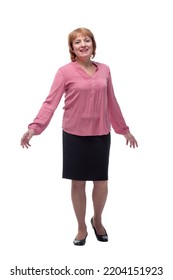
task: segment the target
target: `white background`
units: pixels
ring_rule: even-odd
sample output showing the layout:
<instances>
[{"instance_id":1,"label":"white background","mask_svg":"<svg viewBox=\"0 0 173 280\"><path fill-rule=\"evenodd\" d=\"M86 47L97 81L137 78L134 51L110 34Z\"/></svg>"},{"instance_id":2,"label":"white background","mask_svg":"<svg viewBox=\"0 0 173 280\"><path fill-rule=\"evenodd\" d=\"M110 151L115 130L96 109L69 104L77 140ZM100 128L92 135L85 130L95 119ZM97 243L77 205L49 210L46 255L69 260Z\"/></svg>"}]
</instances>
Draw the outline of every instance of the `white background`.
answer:
<instances>
[{"instance_id":1,"label":"white background","mask_svg":"<svg viewBox=\"0 0 173 280\"><path fill-rule=\"evenodd\" d=\"M77 279L106 279L102 269L106 266L133 266L164 266L164 275L156 278L167 280L172 279L172 252L173 248L172 213L173 209L172 198L172 135L173 51L172 32L173 22L171 1L138 0L92 1L19 0L13 1L5 0L0 2L0 115L1 127L0 150L1 172L0 180L1 246L1 279L20 279L10 275L10 269L15 267L24 268L30 267L41 268L62 268L66 265L70 268L92 268L101 271L93 276L78 276ZM112 139L109 174L109 194L103 217L103 221L109 235L109 243L102 243L97 241L90 223L93 212L91 199L92 183L87 182L87 212L86 219L89 233L85 247L75 247L72 242L78 230L71 202L70 191L70 181L61 178L62 166L62 142L61 129L63 98L49 126L40 136L33 137L31 141L32 148L26 150L21 148L20 140L28 125L34 118L48 93L57 69L70 61L67 43L67 36L73 29L85 26L94 33L97 44L97 53L94 60L108 64L111 70L116 95L127 123L139 144L139 148L135 150L125 146L125 138L112 132ZM63 276L44 276L40 278L29 276L20 276L21 279L59 279ZM154 276L122 276L117 279L153 279ZM64 276L64 279L76 279L76 276Z\"/></svg>"}]
</instances>

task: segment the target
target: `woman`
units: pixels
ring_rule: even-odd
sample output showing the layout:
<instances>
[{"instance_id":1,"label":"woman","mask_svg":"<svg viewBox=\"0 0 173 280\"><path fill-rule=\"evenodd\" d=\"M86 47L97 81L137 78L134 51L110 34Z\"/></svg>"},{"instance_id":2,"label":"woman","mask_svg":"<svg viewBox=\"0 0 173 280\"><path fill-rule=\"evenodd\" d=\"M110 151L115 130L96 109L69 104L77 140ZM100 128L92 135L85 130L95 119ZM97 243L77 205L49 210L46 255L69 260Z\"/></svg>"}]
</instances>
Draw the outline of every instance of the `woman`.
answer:
<instances>
[{"instance_id":1,"label":"woman","mask_svg":"<svg viewBox=\"0 0 173 280\"><path fill-rule=\"evenodd\" d=\"M108 172L110 141L110 130L112 125L115 132L123 135L126 139L126 144L134 148L138 146L137 142L133 135L130 133L129 128L126 124L114 93L109 66L102 63L95 62L91 59L95 57L96 48L96 44L94 36L90 30L86 28L78 28L70 33L68 39L69 50L71 58L71 62L59 68L56 74L49 94L33 122L28 126L28 130L23 136L21 140L22 147L29 147L32 136L40 134L48 125L60 101L63 94L65 94L65 102L62 126L63 130L63 178L71 179L72 183L72 189L71 191L72 201L78 224L78 232L73 242L76 245L85 245L87 234L87 227L85 222L86 204L86 196L85 189L86 181L93 181L93 192L92 194L94 214L90 221L97 239L103 242L108 241L108 235L102 223L102 214L107 197L108 185Z\"/></svg>"}]
</instances>

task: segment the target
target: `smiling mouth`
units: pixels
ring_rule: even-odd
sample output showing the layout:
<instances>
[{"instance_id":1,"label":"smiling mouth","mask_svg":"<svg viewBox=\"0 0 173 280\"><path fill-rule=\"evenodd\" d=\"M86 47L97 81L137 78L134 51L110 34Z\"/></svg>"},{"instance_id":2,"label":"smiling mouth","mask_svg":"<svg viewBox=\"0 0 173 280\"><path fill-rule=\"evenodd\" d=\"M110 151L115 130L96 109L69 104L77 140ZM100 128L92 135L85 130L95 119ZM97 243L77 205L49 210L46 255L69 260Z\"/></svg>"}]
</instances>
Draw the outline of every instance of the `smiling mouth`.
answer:
<instances>
[{"instance_id":1,"label":"smiling mouth","mask_svg":"<svg viewBox=\"0 0 173 280\"><path fill-rule=\"evenodd\" d=\"M80 49L80 52L86 52L90 49Z\"/></svg>"}]
</instances>

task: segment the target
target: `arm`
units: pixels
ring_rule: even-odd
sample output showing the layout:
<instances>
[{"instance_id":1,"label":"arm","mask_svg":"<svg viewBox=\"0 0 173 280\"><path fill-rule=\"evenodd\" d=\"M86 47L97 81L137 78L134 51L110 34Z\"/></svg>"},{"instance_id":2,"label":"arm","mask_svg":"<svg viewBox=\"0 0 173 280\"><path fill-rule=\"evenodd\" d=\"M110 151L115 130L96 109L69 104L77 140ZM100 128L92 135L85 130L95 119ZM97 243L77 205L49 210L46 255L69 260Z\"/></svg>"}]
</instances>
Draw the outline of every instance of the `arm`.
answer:
<instances>
[{"instance_id":1,"label":"arm","mask_svg":"<svg viewBox=\"0 0 173 280\"><path fill-rule=\"evenodd\" d=\"M111 124L113 128L116 133L124 135L124 136L126 139L126 145L130 144L130 147L134 147L132 148L138 147L138 144L135 138L131 133L128 126L127 126L124 118L119 105L115 96L113 86L110 72L109 71L108 84L108 107Z\"/></svg>"},{"instance_id":2,"label":"arm","mask_svg":"<svg viewBox=\"0 0 173 280\"><path fill-rule=\"evenodd\" d=\"M36 117L33 121L33 122L29 124L28 129L28 130L23 136L21 140L21 144L23 148L26 147L27 149L30 145L29 142L33 135L37 135L42 133L46 128L50 122L55 111L58 105L65 90L65 85L64 81L63 76L60 70L59 70L55 76L54 80L51 87L50 92L46 99L43 103Z\"/></svg>"},{"instance_id":3,"label":"arm","mask_svg":"<svg viewBox=\"0 0 173 280\"><path fill-rule=\"evenodd\" d=\"M28 128L34 130L34 134L37 135L42 133L46 128L50 122L55 111L58 105L65 90L64 79L62 74L60 70L59 70L56 75L54 79L53 83L51 87L50 92L46 99L43 103L39 111L39 112L33 122L29 124Z\"/></svg>"}]
</instances>

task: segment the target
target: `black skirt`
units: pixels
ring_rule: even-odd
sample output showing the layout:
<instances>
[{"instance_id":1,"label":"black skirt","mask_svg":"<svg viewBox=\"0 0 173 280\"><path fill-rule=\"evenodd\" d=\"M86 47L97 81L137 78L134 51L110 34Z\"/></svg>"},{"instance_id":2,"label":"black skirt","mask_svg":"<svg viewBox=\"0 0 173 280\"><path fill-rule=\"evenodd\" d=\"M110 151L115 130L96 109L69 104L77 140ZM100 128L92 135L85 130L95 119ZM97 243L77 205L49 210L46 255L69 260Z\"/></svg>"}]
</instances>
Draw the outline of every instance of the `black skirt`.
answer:
<instances>
[{"instance_id":1,"label":"black skirt","mask_svg":"<svg viewBox=\"0 0 173 280\"><path fill-rule=\"evenodd\" d=\"M68 132L63 131L63 172L62 177L67 179L76 180L93 181L104 180L108 180L109 150L110 152L110 133L106 135L96 136L79 136L67 133Z\"/></svg>"}]
</instances>

